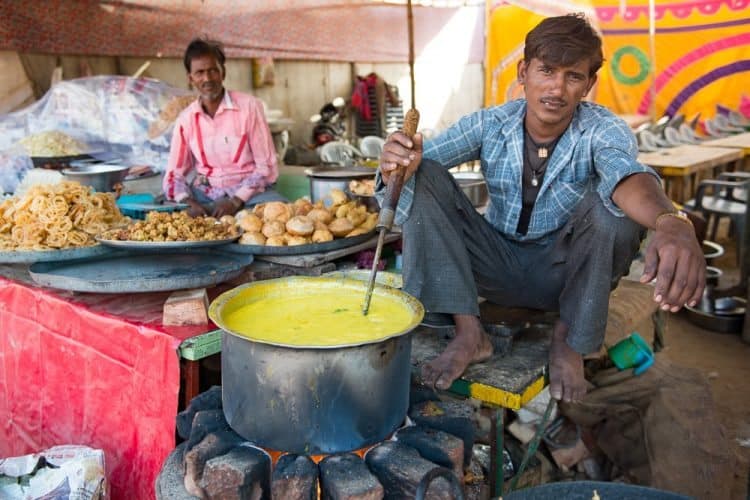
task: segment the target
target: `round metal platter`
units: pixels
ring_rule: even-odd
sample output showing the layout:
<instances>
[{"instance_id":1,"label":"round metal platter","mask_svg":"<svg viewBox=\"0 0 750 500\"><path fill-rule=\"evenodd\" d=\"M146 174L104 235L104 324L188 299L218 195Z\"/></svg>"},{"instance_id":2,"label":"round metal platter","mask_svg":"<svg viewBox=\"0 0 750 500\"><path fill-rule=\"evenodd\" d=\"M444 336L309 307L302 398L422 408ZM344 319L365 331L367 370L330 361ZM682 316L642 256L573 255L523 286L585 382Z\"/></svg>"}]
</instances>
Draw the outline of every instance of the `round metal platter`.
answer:
<instances>
[{"instance_id":1,"label":"round metal platter","mask_svg":"<svg viewBox=\"0 0 750 500\"><path fill-rule=\"evenodd\" d=\"M163 241L165 242L154 241L109 240L96 237L96 240L102 244L111 247L121 249L144 251L153 250L176 250L190 248L200 248L227 245L239 239L239 235L234 237L225 239L217 240L178 241Z\"/></svg>"},{"instance_id":2,"label":"round metal platter","mask_svg":"<svg viewBox=\"0 0 750 500\"><path fill-rule=\"evenodd\" d=\"M345 238L338 238L328 242L289 246L279 246L251 245L235 243L227 246L226 250L231 252L244 254L265 255L281 256L292 255L300 255L325 252L350 247L368 241L378 233L374 230L361 235Z\"/></svg>"},{"instance_id":3,"label":"round metal platter","mask_svg":"<svg viewBox=\"0 0 750 500\"><path fill-rule=\"evenodd\" d=\"M106 246L99 244L88 246L63 249L39 250L22 250L0 251L0 263L5 264L32 264L38 262L50 262L65 261L107 255L114 253L112 249Z\"/></svg>"},{"instance_id":4,"label":"round metal platter","mask_svg":"<svg viewBox=\"0 0 750 500\"><path fill-rule=\"evenodd\" d=\"M150 254L123 254L93 259L83 259L65 262L37 263L30 266L29 271L32 278L38 284L58 289L81 292L110 293L131 293L168 291L213 286L240 275L244 268L252 263L253 257L206 249L180 252L162 252Z\"/></svg>"}]
</instances>

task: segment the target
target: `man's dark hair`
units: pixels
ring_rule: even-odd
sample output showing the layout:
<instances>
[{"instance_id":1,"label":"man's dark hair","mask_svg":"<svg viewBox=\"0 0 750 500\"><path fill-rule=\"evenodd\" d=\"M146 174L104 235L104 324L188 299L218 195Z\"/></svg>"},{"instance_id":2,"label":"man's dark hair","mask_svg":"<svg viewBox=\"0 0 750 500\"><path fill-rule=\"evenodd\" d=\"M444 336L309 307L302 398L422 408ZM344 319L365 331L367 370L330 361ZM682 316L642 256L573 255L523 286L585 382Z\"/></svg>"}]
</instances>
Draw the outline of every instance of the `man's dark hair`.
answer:
<instances>
[{"instance_id":1,"label":"man's dark hair","mask_svg":"<svg viewBox=\"0 0 750 500\"><path fill-rule=\"evenodd\" d=\"M208 56L214 57L218 63L222 71L222 74L225 74L225 62L226 58L220 43L215 41L198 38L194 38L189 44L184 55L184 65L187 72L190 73L191 69L191 63L194 58Z\"/></svg>"},{"instance_id":2,"label":"man's dark hair","mask_svg":"<svg viewBox=\"0 0 750 500\"><path fill-rule=\"evenodd\" d=\"M525 40L524 59L527 63L536 58L551 66L570 66L588 58L590 62L590 69L589 76L593 77L603 63L602 40L583 14L569 14L562 16L546 18L528 33Z\"/></svg>"}]
</instances>

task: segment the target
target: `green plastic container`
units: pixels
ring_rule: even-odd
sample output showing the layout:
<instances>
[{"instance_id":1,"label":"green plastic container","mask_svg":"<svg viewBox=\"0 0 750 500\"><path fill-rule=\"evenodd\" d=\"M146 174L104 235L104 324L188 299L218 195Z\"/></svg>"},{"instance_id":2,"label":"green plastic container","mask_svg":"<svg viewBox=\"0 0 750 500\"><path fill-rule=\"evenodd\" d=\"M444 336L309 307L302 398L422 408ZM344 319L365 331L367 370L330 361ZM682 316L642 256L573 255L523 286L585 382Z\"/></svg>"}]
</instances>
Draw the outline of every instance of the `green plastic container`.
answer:
<instances>
[{"instance_id":1,"label":"green plastic container","mask_svg":"<svg viewBox=\"0 0 750 500\"><path fill-rule=\"evenodd\" d=\"M654 354L648 343L636 332L633 333L613 346L608 349L608 354L618 369L623 370L633 368L635 375L639 375L645 372L654 362Z\"/></svg>"}]
</instances>

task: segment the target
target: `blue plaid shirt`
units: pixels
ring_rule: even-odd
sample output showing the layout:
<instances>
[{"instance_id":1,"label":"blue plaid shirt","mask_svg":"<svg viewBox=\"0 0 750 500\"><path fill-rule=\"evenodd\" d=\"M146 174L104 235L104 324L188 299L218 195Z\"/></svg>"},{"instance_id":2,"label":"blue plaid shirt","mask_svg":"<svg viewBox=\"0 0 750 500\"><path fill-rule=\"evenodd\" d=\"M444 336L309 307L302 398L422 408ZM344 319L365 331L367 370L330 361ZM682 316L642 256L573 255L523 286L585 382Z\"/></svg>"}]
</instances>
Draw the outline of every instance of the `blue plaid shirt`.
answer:
<instances>
[{"instance_id":1,"label":"blue plaid shirt","mask_svg":"<svg viewBox=\"0 0 750 500\"><path fill-rule=\"evenodd\" d=\"M526 100L516 100L500 106L483 109L460 119L457 123L435 138L425 143L423 156L450 168L469 161L480 160L491 198L485 214L487 221L508 238L526 241L539 239L561 228L588 190L595 189L608 209L617 216L625 216L610 198L621 179L636 173L649 173L659 178L652 169L637 162L637 142L627 124L602 106L587 102L580 103L571 123L559 140L550 159L534 206L526 235L517 234L516 230L522 206L523 143L524 139L523 124L526 108ZM408 216L412 204L415 180L413 176L403 187L394 223L401 225Z\"/></svg>"}]
</instances>

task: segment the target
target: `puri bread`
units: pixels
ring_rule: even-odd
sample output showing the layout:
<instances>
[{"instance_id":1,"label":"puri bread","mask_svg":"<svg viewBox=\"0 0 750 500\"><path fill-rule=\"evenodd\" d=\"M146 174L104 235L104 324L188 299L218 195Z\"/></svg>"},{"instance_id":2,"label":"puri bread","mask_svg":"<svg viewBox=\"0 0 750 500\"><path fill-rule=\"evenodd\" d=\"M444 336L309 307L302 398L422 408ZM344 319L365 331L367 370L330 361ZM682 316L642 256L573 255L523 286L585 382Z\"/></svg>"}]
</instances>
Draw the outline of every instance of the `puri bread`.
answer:
<instances>
[{"instance_id":1,"label":"puri bread","mask_svg":"<svg viewBox=\"0 0 750 500\"><path fill-rule=\"evenodd\" d=\"M266 203L263 212L263 219L265 222L272 221L278 221L285 223L292 217L293 213L289 205L285 203L276 201L277 202L270 202Z\"/></svg>"},{"instance_id":2,"label":"puri bread","mask_svg":"<svg viewBox=\"0 0 750 500\"><path fill-rule=\"evenodd\" d=\"M345 218L339 218L332 221L328 226L329 231L336 237L344 237L356 227L352 224L352 222Z\"/></svg>"},{"instance_id":3,"label":"puri bread","mask_svg":"<svg viewBox=\"0 0 750 500\"><path fill-rule=\"evenodd\" d=\"M322 208L315 208L308 212L307 217L315 221L319 221L328 224L333 219L333 215L326 209Z\"/></svg>"},{"instance_id":4,"label":"puri bread","mask_svg":"<svg viewBox=\"0 0 750 500\"><path fill-rule=\"evenodd\" d=\"M305 198L300 198L295 200L293 204L293 210L295 216L302 215L306 215L314 208L311 202Z\"/></svg>"},{"instance_id":5,"label":"puri bread","mask_svg":"<svg viewBox=\"0 0 750 500\"><path fill-rule=\"evenodd\" d=\"M311 239L313 243L321 243L331 241L333 240L333 234L327 229L316 229L313 233Z\"/></svg>"},{"instance_id":6,"label":"puri bread","mask_svg":"<svg viewBox=\"0 0 750 500\"><path fill-rule=\"evenodd\" d=\"M224 215L219 218L219 222L220 222L227 225L234 225L235 223L235 217L232 215L226 214L228 215Z\"/></svg>"},{"instance_id":7,"label":"puri bread","mask_svg":"<svg viewBox=\"0 0 750 500\"><path fill-rule=\"evenodd\" d=\"M369 231L366 230L362 228L355 228L345 236L348 237L346 238L356 236L368 233Z\"/></svg>"},{"instance_id":8,"label":"puri bread","mask_svg":"<svg viewBox=\"0 0 750 500\"><path fill-rule=\"evenodd\" d=\"M290 218L285 225L287 232L295 236L309 236L315 231L314 222L306 216L301 215Z\"/></svg>"},{"instance_id":9,"label":"puri bread","mask_svg":"<svg viewBox=\"0 0 750 500\"><path fill-rule=\"evenodd\" d=\"M287 246L292 246L309 244L310 240L307 238L303 236L291 236L286 239Z\"/></svg>"},{"instance_id":10,"label":"puri bread","mask_svg":"<svg viewBox=\"0 0 750 500\"><path fill-rule=\"evenodd\" d=\"M283 236L279 235L280 236L275 236L269 237L266 241L266 246L285 246L286 244L285 240L284 240Z\"/></svg>"},{"instance_id":11,"label":"puri bread","mask_svg":"<svg viewBox=\"0 0 750 500\"><path fill-rule=\"evenodd\" d=\"M282 236L286 231L285 224L277 220L271 220L263 224L261 232L268 238L275 236Z\"/></svg>"},{"instance_id":12,"label":"puri bread","mask_svg":"<svg viewBox=\"0 0 750 500\"><path fill-rule=\"evenodd\" d=\"M266 203L262 203L255 205L252 209L252 213L262 219L264 214L265 207Z\"/></svg>"},{"instance_id":13,"label":"puri bread","mask_svg":"<svg viewBox=\"0 0 750 500\"><path fill-rule=\"evenodd\" d=\"M367 217L367 212L365 207L361 206L363 210L353 209L346 214L346 218L351 221L354 227L358 226L366 221Z\"/></svg>"},{"instance_id":14,"label":"puri bread","mask_svg":"<svg viewBox=\"0 0 750 500\"><path fill-rule=\"evenodd\" d=\"M361 223L358 227L366 230L367 231L371 231L376 227L379 213L375 212L373 213L368 213L365 221Z\"/></svg>"},{"instance_id":15,"label":"puri bread","mask_svg":"<svg viewBox=\"0 0 750 500\"><path fill-rule=\"evenodd\" d=\"M255 214L250 213L238 220L238 225L243 231L248 232L261 232L263 225L263 221Z\"/></svg>"},{"instance_id":16,"label":"puri bread","mask_svg":"<svg viewBox=\"0 0 750 500\"><path fill-rule=\"evenodd\" d=\"M346 194L341 190L336 188L332 188L327 196L331 201L333 206L344 204L349 200Z\"/></svg>"},{"instance_id":17,"label":"puri bread","mask_svg":"<svg viewBox=\"0 0 750 500\"><path fill-rule=\"evenodd\" d=\"M240 237L239 242L240 244L253 245L266 245L266 237L262 233L258 232L246 232Z\"/></svg>"}]
</instances>

